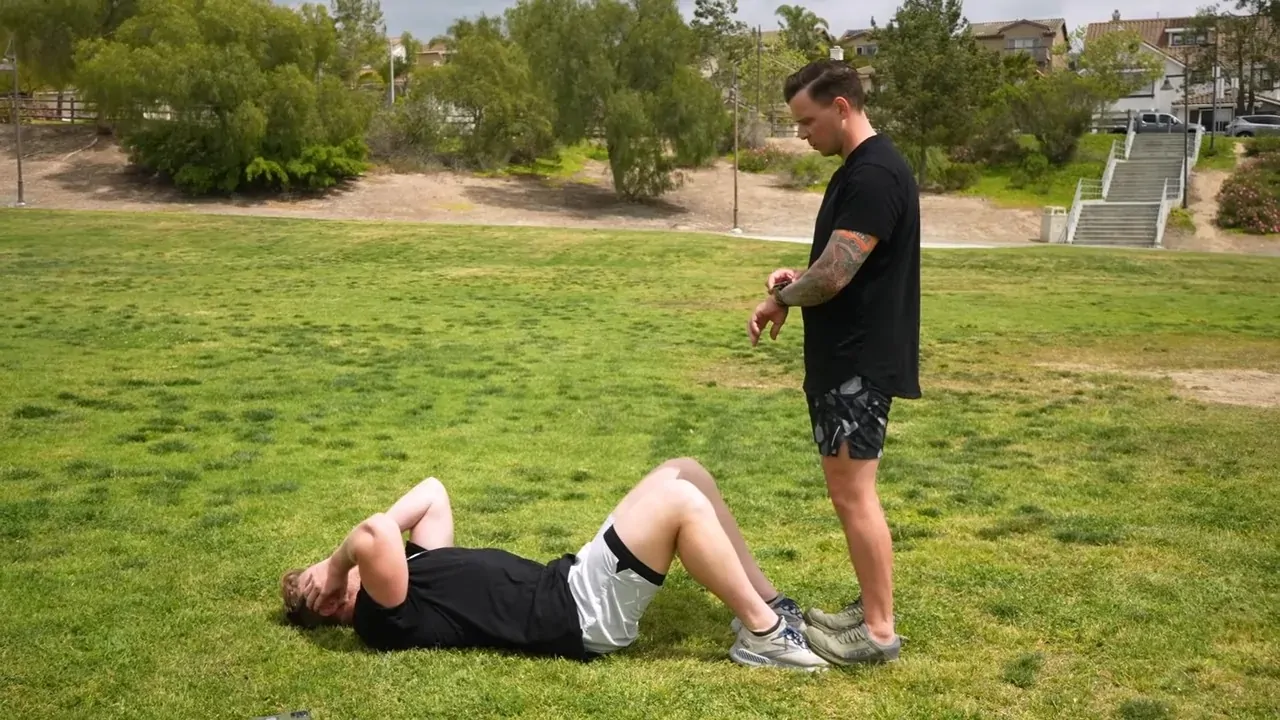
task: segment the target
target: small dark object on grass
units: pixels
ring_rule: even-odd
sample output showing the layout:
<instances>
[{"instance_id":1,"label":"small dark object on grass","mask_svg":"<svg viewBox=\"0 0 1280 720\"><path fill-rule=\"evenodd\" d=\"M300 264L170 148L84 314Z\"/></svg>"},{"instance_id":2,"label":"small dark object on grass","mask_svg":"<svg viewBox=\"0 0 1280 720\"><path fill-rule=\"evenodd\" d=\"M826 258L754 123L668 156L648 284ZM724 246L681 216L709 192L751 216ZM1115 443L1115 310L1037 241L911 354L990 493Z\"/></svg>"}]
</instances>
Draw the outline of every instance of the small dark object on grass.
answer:
<instances>
[{"instance_id":1,"label":"small dark object on grass","mask_svg":"<svg viewBox=\"0 0 1280 720\"><path fill-rule=\"evenodd\" d=\"M300 710L287 713L252 718L252 720L311 720L312 717L308 710Z\"/></svg>"}]
</instances>

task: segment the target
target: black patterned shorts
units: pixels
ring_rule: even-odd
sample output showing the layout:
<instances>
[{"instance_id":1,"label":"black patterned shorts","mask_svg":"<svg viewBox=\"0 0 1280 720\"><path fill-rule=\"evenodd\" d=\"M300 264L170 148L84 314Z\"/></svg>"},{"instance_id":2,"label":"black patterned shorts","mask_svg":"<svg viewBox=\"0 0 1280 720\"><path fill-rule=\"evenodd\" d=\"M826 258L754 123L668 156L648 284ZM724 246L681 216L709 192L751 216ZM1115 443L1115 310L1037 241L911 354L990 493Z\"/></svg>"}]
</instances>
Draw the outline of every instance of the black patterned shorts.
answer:
<instances>
[{"instance_id":1,"label":"black patterned shorts","mask_svg":"<svg viewBox=\"0 0 1280 720\"><path fill-rule=\"evenodd\" d=\"M849 458L857 460L873 460L882 457L892 399L870 386L861 377L855 377L839 387L817 396L807 395L814 439L822 454L829 457L838 457L841 446L847 443Z\"/></svg>"}]
</instances>

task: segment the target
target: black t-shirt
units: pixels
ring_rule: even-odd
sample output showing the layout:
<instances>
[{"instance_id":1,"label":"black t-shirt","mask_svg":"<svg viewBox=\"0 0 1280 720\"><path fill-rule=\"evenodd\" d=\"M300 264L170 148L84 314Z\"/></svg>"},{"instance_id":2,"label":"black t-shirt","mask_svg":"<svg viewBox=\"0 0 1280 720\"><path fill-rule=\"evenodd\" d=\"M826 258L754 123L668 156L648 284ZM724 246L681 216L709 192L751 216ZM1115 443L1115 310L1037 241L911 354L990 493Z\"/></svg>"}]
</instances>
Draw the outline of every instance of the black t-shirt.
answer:
<instances>
[{"instance_id":1,"label":"black t-shirt","mask_svg":"<svg viewBox=\"0 0 1280 720\"><path fill-rule=\"evenodd\" d=\"M920 253L921 233L918 189L911 169L888 137L876 134L859 145L830 180L816 223L810 265L819 259L835 230L847 230L874 236L879 241L847 287L827 303L804 308L805 392L816 395L834 389L857 374L890 397L919 398Z\"/></svg>"},{"instance_id":2,"label":"black t-shirt","mask_svg":"<svg viewBox=\"0 0 1280 720\"><path fill-rule=\"evenodd\" d=\"M406 601L396 608L382 608L361 588L357 594L353 624L356 633L367 646L383 651L416 648L487 648L585 660L590 658L584 649L577 609L567 582L568 572L576 557L567 554L545 565L501 550L448 547L427 551L410 542L405 545L410 576Z\"/></svg>"}]
</instances>

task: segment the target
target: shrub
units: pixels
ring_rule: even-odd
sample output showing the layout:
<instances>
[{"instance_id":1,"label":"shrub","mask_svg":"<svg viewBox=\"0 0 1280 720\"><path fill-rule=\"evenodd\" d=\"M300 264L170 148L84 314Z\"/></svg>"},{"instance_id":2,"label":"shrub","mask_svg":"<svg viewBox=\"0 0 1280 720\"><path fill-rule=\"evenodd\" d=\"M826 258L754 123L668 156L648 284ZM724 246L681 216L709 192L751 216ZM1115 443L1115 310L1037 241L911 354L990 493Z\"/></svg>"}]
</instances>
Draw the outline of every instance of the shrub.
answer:
<instances>
[{"instance_id":1,"label":"shrub","mask_svg":"<svg viewBox=\"0 0 1280 720\"><path fill-rule=\"evenodd\" d=\"M939 184L942 190L948 192L954 192L966 189L977 183L980 175L979 168L974 164L957 162L949 165L939 174Z\"/></svg>"},{"instance_id":2,"label":"shrub","mask_svg":"<svg viewBox=\"0 0 1280 720\"><path fill-rule=\"evenodd\" d=\"M767 145L758 149L753 149L739 152L738 164L741 171L751 173L763 173L788 169L798 156L794 153L790 153L779 147Z\"/></svg>"},{"instance_id":3,"label":"shrub","mask_svg":"<svg viewBox=\"0 0 1280 720\"><path fill-rule=\"evenodd\" d=\"M816 153L807 153L795 158L789 168L786 179L786 183L789 187L806 189L828 181L841 164L838 157L828 158Z\"/></svg>"},{"instance_id":4,"label":"shrub","mask_svg":"<svg viewBox=\"0 0 1280 720\"><path fill-rule=\"evenodd\" d=\"M1050 167L1049 159L1040 152L1032 152L1024 157L1023 161L1010 175L1009 186L1016 189L1031 187L1041 191L1045 190L1046 181Z\"/></svg>"},{"instance_id":5,"label":"shrub","mask_svg":"<svg viewBox=\"0 0 1280 720\"><path fill-rule=\"evenodd\" d=\"M1256 157L1271 154L1280 154L1280 137L1274 137L1269 136L1254 138L1246 142L1244 151L1246 156L1251 157Z\"/></svg>"},{"instance_id":6,"label":"shrub","mask_svg":"<svg viewBox=\"0 0 1280 720\"><path fill-rule=\"evenodd\" d=\"M1254 234L1280 233L1280 167L1271 167L1264 165L1256 165L1236 171L1224 184L1218 197L1219 205L1217 223L1223 228L1237 228Z\"/></svg>"}]
</instances>

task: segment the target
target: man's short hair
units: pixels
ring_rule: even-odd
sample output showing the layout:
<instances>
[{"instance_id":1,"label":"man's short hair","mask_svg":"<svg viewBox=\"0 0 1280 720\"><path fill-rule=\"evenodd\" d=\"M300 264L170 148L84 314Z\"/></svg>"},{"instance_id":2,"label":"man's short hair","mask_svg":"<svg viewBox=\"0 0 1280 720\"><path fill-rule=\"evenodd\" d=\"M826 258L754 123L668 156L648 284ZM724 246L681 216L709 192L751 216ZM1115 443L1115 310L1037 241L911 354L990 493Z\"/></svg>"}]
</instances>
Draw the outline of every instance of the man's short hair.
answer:
<instances>
[{"instance_id":1,"label":"man's short hair","mask_svg":"<svg viewBox=\"0 0 1280 720\"><path fill-rule=\"evenodd\" d=\"M806 89L815 102L828 106L838 97L844 97L854 110L862 110L865 105L865 95L857 70L843 62L832 59L823 59L810 63L787 78L784 85L785 100L789 103L797 94Z\"/></svg>"},{"instance_id":2,"label":"man's short hair","mask_svg":"<svg viewBox=\"0 0 1280 720\"><path fill-rule=\"evenodd\" d=\"M338 624L336 618L325 616L308 608L305 599L298 585L303 569L295 569L287 572L281 579L281 593L284 606L285 617L289 624L306 629L314 629L322 626Z\"/></svg>"}]
</instances>

